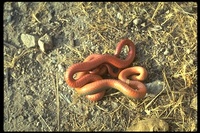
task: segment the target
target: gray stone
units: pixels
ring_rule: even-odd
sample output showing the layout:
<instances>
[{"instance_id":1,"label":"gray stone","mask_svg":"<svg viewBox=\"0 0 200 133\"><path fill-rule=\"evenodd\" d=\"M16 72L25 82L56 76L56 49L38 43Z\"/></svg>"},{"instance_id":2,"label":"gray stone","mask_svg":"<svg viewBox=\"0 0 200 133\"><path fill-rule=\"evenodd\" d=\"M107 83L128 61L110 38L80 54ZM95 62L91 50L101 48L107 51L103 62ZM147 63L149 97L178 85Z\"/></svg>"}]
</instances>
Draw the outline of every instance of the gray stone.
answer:
<instances>
[{"instance_id":1,"label":"gray stone","mask_svg":"<svg viewBox=\"0 0 200 133\"><path fill-rule=\"evenodd\" d=\"M166 89L162 87L164 87L164 82L159 80L157 80L150 83L147 83L146 85L147 89L147 93L153 96L155 96L159 93L164 89Z\"/></svg>"},{"instance_id":2,"label":"gray stone","mask_svg":"<svg viewBox=\"0 0 200 133\"><path fill-rule=\"evenodd\" d=\"M168 55L169 53L168 49L167 48L164 52L164 55Z\"/></svg>"},{"instance_id":3,"label":"gray stone","mask_svg":"<svg viewBox=\"0 0 200 133\"><path fill-rule=\"evenodd\" d=\"M61 65L63 64L58 64L58 71L60 72L64 72L65 70L63 66Z\"/></svg>"},{"instance_id":4,"label":"gray stone","mask_svg":"<svg viewBox=\"0 0 200 133\"><path fill-rule=\"evenodd\" d=\"M45 53L52 49L53 47L53 45L51 37L49 35L45 34L45 35L41 37L38 41L38 46L39 44L40 50L44 53Z\"/></svg>"},{"instance_id":5,"label":"gray stone","mask_svg":"<svg viewBox=\"0 0 200 133\"><path fill-rule=\"evenodd\" d=\"M33 35L25 34L21 34L21 39L23 43L27 48L34 47L36 46L36 40L34 36Z\"/></svg>"}]
</instances>

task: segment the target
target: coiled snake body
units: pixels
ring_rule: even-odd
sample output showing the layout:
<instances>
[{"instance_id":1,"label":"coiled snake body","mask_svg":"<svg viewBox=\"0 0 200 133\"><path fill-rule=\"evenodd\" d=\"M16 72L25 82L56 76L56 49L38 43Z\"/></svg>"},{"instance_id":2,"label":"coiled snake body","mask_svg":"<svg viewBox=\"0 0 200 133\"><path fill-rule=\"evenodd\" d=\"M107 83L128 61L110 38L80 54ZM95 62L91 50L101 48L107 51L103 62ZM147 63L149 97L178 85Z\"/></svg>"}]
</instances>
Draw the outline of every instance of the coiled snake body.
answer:
<instances>
[{"instance_id":1,"label":"coiled snake body","mask_svg":"<svg viewBox=\"0 0 200 133\"><path fill-rule=\"evenodd\" d=\"M144 84L141 81L145 80L147 76L147 72L145 68L138 66L133 67L129 67L130 65L133 61L135 57L135 46L131 40L127 39L122 39L118 44L116 48L116 51L114 55L104 54L106 55L97 54L93 54L87 57L84 61L84 62L74 64L68 68L65 74L65 80L68 85L75 88L78 93L86 96L89 100L94 101L100 100L104 95L107 88L112 88L116 89L120 91L125 95L132 98L142 98L145 96L146 92L146 88ZM129 49L128 55L127 56L124 60L119 58L120 53L122 49L125 45L127 45ZM103 79L102 76L106 74L110 76L115 78L118 77L118 79ZM75 74L77 74L76 78L73 78ZM117 69L117 72L114 71L114 68Z\"/></svg>"}]
</instances>

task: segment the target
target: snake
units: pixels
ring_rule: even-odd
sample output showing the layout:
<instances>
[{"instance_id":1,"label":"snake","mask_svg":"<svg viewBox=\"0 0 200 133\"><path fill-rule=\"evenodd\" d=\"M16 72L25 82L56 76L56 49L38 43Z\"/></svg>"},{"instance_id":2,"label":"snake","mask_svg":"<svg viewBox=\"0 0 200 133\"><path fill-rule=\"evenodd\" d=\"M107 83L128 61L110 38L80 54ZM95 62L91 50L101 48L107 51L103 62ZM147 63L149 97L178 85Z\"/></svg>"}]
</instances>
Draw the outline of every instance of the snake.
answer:
<instances>
[{"instance_id":1,"label":"snake","mask_svg":"<svg viewBox=\"0 0 200 133\"><path fill-rule=\"evenodd\" d=\"M73 78L75 73L85 71L89 71L105 63L110 64L118 68L124 68L130 65L133 60L134 60L135 56L135 46L133 42L131 40L127 39L122 39L117 45L115 53L115 56L107 54L99 56L94 56L97 58L92 59L89 61L78 63L74 64L67 69L64 77L67 84L72 87L74 88L79 87L81 87L87 83L91 81L92 76L87 74L81 77L77 80L76 80ZM119 57L121 50L125 45L127 45L129 49L129 51L127 57L123 60L119 58Z\"/></svg>"},{"instance_id":2,"label":"snake","mask_svg":"<svg viewBox=\"0 0 200 133\"><path fill-rule=\"evenodd\" d=\"M89 83L80 88L76 88L76 90L79 94L84 95L91 101L97 101L101 99L102 99L105 94L105 90L109 88L117 89L125 95L131 98L138 99L142 98L146 95L146 91L147 91L146 87L141 81L145 80L147 76L147 70L144 68L139 66L135 66L133 67L127 68L121 71L119 74L118 79L120 80L112 79L100 79L102 78L98 75L93 75L94 82Z\"/></svg>"},{"instance_id":3,"label":"snake","mask_svg":"<svg viewBox=\"0 0 200 133\"><path fill-rule=\"evenodd\" d=\"M134 60L135 56L135 46L133 42L131 40L127 39L122 39L117 45L116 50L114 56L112 55L107 54L103 55L99 54L93 54L88 56L84 61L85 62L77 63L68 68L66 72L64 77L66 82L69 86L74 87L79 94L84 95L91 101L97 101L101 99L102 99L105 94L105 90L108 88L112 88L116 89L120 91L125 95L132 98L139 99L137 98L142 98L145 96L146 92L146 88L144 84L141 81L145 80L147 76L147 72L145 68L138 66L127 68L132 62ZM129 50L128 54L126 58L122 60L119 56L122 49L125 45L127 45L129 49ZM111 76L111 77L115 77L118 76L118 79L102 79L101 75L106 74L106 69ZM117 68L118 70L117 72L113 72L113 67ZM77 74L76 78L74 78L75 73L76 74Z\"/></svg>"}]
</instances>

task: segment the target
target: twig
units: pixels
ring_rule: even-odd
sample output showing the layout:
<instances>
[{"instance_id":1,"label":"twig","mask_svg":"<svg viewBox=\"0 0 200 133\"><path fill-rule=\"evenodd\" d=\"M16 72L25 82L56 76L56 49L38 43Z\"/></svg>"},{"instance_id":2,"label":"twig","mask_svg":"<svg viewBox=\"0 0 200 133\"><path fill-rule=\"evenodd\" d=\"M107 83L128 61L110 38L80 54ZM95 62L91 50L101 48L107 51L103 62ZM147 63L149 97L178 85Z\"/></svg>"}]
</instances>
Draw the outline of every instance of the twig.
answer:
<instances>
[{"instance_id":1,"label":"twig","mask_svg":"<svg viewBox=\"0 0 200 133\"><path fill-rule=\"evenodd\" d=\"M56 97L57 111L57 126L59 132L60 130L60 112L59 107L60 109L59 100L59 95L58 82L58 75L56 72L56 79L55 83L56 93Z\"/></svg>"},{"instance_id":2,"label":"twig","mask_svg":"<svg viewBox=\"0 0 200 133\"><path fill-rule=\"evenodd\" d=\"M37 49L30 49L26 50L22 51L23 52L19 55L17 57L15 54L11 62L6 61L5 66L5 67L10 68L14 68L17 61L21 58L28 53L39 50Z\"/></svg>"}]
</instances>

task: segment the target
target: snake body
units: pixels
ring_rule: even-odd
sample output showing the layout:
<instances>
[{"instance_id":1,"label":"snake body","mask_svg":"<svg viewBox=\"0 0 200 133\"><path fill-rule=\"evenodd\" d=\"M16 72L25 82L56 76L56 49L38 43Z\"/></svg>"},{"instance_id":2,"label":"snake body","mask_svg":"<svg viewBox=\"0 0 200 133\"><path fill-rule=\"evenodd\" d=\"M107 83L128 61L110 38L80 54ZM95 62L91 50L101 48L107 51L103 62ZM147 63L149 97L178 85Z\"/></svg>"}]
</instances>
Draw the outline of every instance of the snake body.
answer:
<instances>
[{"instance_id":1,"label":"snake body","mask_svg":"<svg viewBox=\"0 0 200 133\"><path fill-rule=\"evenodd\" d=\"M140 66L135 67L127 68L133 61L135 57L135 46L131 40L127 39L122 39L118 44L116 48L116 51L114 55L104 54L106 55L94 54L93 54L87 57L84 61L85 62L77 63L68 68L65 74L65 78L66 82L69 86L73 87L77 90L76 91L82 95L86 95L87 98L92 101L96 101L101 99L104 95L107 88L112 88L116 89L120 91L125 95L132 98L140 98L144 97L146 93L146 89L145 85L141 82L140 81L144 80L147 76L147 70L142 67L138 67ZM125 45L127 45L129 49L128 55L127 56L124 60L119 57L120 53L122 49ZM108 74L112 77L118 77L118 79L102 79L101 75L105 75L108 70ZM117 72L113 72L113 67L117 68L118 70ZM73 78L75 74L77 74L76 78ZM130 79L128 78L131 77Z\"/></svg>"}]
</instances>

